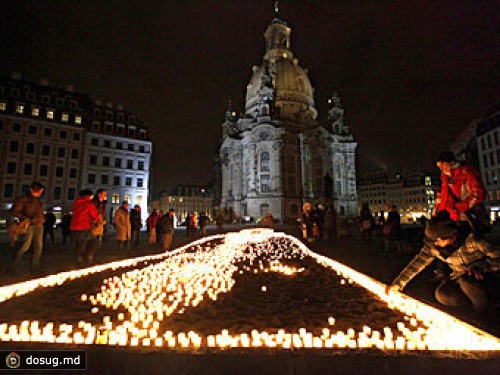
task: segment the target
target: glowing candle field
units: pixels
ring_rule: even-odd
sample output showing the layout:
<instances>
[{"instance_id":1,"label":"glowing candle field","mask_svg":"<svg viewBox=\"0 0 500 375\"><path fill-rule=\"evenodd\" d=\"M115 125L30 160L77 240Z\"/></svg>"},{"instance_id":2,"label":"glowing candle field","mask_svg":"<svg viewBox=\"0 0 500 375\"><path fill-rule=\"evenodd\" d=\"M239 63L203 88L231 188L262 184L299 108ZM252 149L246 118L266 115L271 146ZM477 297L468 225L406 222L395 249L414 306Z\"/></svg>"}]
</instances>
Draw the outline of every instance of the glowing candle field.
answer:
<instances>
[{"instance_id":1,"label":"glowing candle field","mask_svg":"<svg viewBox=\"0 0 500 375\"><path fill-rule=\"evenodd\" d=\"M178 350L188 349L229 348L329 349L431 350L500 351L500 340L442 312L399 293L388 296L384 294L384 285L339 263L311 251L295 238L269 230L255 229L201 239L170 253L132 259L54 275L0 288L0 342L34 342L79 345L103 345Z\"/></svg>"}]
</instances>

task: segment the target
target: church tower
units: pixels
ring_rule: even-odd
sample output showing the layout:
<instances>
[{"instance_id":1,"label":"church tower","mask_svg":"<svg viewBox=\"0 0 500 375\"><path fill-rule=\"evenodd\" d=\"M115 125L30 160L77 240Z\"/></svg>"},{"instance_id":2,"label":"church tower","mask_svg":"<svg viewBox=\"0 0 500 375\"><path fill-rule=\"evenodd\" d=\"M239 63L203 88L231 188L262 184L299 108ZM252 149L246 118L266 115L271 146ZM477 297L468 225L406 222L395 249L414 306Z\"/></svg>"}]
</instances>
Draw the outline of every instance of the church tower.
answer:
<instances>
[{"instance_id":1,"label":"church tower","mask_svg":"<svg viewBox=\"0 0 500 375\"><path fill-rule=\"evenodd\" d=\"M304 202L329 204L333 205L341 216L356 216L355 150L357 145L344 122L344 113L337 95L332 96L328 116L328 123L324 126L318 123L318 113L315 107L314 92L306 70L302 68L291 50L291 29L280 15L276 1L273 17L264 34L266 50L260 66L253 66L250 80L247 86L244 114L238 118L229 105L222 128L221 146L218 157L221 173L221 208L233 211L237 217L250 216L256 219L269 213L284 222L294 223Z\"/></svg>"}]
</instances>

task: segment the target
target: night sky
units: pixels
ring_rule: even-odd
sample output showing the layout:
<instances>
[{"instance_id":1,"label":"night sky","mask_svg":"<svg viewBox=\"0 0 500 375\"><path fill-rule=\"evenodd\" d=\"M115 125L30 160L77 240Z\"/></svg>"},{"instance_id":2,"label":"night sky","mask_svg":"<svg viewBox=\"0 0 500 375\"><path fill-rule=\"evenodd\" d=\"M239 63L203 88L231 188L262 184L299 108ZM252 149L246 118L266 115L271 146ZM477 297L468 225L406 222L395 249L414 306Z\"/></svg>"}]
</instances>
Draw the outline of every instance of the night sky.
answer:
<instances>
[{"instance_id":1,"label":"night sky","mask_svg":"<svg viewBox=\"0 0 500 375\"><path fill-rule=\"evenodd\" d=\"M150 129L155 144L152 187L156 192L169 183L207 183L213 178L212 156L217 147L227 102L230 98L236 110L243 111L246 86L251 78L251 65L261 65L265 48L263 34L273 17L273 1L263 0L165 0L132 1L122 0L76 1L3 0L0 16L0 74L9 77L12 71L21 72L26 80L48 79L51 84L73 84L76 91L87 93L105 103L121 104L141 118ZM408 166L430 170L434 168L433 161L473 119L478 118L499 99L499 52L500 8L498 0L321 0L315 1L281 0L280 13L292 29L291 47L301 66L308 69L321 119L325 119L325 100L335 90L341 96L351 130L359 144L358 169L365 170L389 166Z\"/></svg>"}]
</instances>

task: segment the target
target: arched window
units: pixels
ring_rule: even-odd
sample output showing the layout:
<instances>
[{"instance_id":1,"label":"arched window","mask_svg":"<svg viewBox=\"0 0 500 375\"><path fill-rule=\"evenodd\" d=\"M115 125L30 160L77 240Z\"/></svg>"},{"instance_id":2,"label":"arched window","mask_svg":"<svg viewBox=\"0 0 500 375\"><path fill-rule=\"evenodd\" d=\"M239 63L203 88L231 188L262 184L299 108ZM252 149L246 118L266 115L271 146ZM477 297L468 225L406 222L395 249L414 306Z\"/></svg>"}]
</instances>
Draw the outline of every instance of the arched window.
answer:
<instances>
[{"instance_id":1,"label":"arched window","mask_svg":"<svg viewBox=\"0 0 500 375\"><path fill-rule=\"evenodd\" d=\"M263 172L269 172L270 170L270 157L268 152L262 152L260 156L260 171Z\"/></svg>"}]
</instances>

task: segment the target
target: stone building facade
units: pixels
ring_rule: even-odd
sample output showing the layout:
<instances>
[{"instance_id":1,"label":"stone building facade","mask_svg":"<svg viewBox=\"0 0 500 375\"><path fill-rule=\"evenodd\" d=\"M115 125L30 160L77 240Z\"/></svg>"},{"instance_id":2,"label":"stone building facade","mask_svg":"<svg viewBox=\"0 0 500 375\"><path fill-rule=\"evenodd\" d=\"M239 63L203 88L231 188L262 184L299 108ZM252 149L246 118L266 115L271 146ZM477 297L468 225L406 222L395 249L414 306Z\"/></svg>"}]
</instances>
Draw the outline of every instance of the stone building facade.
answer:
<instances>
[{"instance_id":1,"label":"stone building facade","mask_svg":"<svg viewBox=\"0 0 500 375\"><path fill-rule=\"evenodd\" d=\"M114 108L110 105L103 106L97 101L93 101L89 95L75 92L72 86L60 87L43 80L38 83L24 80L17 73L11 78L0 78L0 161L0 224L5 221L6 214L15 197L25 193L32 181L39 181L47 187L42 198L46 208L54 208L57 217L62 211L70 209L80 190L86 188L94 190L103 187L108 190L109 212L122 200L130 200L132 204L140 204L146 214L149 188L149 173L152 145L147 128L132 114L118 106ZM120 157L124 160L119 168L114 164Z\"/></svg>"},{"instance_id":2,"label":"stone building facade","mask_svg":"<svg viewBox=\"0 0 500 375\"><path fill-rule=\"evenodd\" d=\"M355 216L357 203L355 155L357 145L344 120L344 112L338 94L329 99L328 122L320 125L314 99L314 89L305 70L299 64L290 47L291 30L276 11L275 17L265 31L266 50L261 66L253 66L253 73L247 88L244 114L239 115L229 106L226 112L218 158L220 177L220 208L233 210L237 217L250 216L256 218L268 213L283 221L295 220L304 202L333 204L340 216Z\"/></svg>"}]
</instances>

